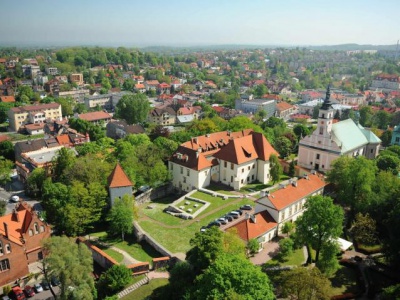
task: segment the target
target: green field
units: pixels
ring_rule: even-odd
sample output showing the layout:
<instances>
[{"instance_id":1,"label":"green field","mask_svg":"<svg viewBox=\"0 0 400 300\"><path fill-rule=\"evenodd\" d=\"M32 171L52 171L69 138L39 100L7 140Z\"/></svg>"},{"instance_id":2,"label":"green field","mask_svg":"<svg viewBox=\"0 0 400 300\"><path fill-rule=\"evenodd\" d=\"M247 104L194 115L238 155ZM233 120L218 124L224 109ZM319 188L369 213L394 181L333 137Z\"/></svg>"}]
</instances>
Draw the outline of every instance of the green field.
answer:
<instances>
[{"instance_id":1,"label":"green field","mask_svg":"<svg viewBox=\"0 0 400 300\"><path fill-rule=\"evenodd\" d=\"M357 285L357 277L358 275L356 271L351 268L343 266L340 266L338 270L336 272L330 279L332 286L332 295L338 295L346 293L356 293L360 290L359 289Z\"/></svg>"},{"instance_id":2,"label":"green field","mask_svg":"<svg viewBox=\"0 0 400 300\"><path fill-rule=\"evenodd\" d=\"M285 266L300 266L304 263L305 259L304 254L302 248L294 250L292 254L286 257L282 257L279 254L274 257L270 260L264 264L264 267Z\"/></svg>"},{"instance_id":3,"label":"green field","mask_svg":"<svg viewBox=\"0 0 400 300\"><path fill-rule=\"evenodd\" d=\"M146 299L153 294L153 291L168 284L168 279L154 279L149 282L149 283L142 286L126 296L120 299L125 300L142 300Z\"/></svg>"},{"instance_id":4,"label":"green field","mask_svg":"<svg viewBox=\"0 0 400 300\"><path fill-rule=\"evenodd\" d=\"M190 249L190 240L201 227L244 204L252 204L252 201L247 199L232 199L224 200L219 197L215 197L201 192L197 192L192 195L192 197L204 200L210 203L209 207L204 211L194 220L183 220L169 215L159 210L151 209L141 209L140 213L148 214L151 210L152 218L153 220L157 220L157 222L144 218L140 218L139 221L140 226L156 240L173 253L184 253ZM171 221L170 217L179 221L176 223ZM172 223L176 226L171 227Z\"/></svg>"}]
</instances>

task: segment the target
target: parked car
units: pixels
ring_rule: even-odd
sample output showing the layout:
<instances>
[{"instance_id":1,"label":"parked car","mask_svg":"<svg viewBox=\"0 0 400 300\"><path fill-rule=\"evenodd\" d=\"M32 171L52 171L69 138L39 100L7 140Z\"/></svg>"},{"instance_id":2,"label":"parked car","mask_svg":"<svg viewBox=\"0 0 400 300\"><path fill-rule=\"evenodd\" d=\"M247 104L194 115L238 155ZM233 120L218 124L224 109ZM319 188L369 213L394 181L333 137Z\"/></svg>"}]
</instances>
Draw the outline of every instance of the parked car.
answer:
<instances>
[{"instance_id":1,"label":"parked car","mask_svg":"<svg viewBox=\"0 0 400 300\"><path fill-rule=\"evenodd\" d=\"M240 216L238 212L233 211L228 214L228 215L232 216L234 219L238 219Z\"/></svg>"},{"instance_id":2,"label":"parked car","mask_svg":"<svg viewBox=\"0 0 400 300\"><path fill-rule=\"evenodd\" d=\"M229 222L224 218L219 218L217 221L223 225L225 225Z\"/></svg>"},{"instance_id":3,"label":"parked car","mask_svg":"<svg viewBox=\"0 0 400 300\"><path fill-rule=\"evenodd\" d=\"M200 229L200 232L204 232L208 229L207 228L206 226L202 226Z\"/></svg>"},{"instance_id":4,"label":"parked car","mask_svg":"<svg viewBox=\"0 0 400 300\"><path fill-rule=\"evenodd\" d=\"M36 293L39 293L43 291L43 286L42 288L41 284L37 283L35 284L34 285L34 291L35 289Z\"/></svg>"},{"instance_id":5,"label":"parked car","mask_svg":"<svg viewBox=\"0 0 400 300\"><path fill-rule=\"evenodd\" d=\"M61 284L59 280L54 276L51 278L51 286L57 286Z\"/></svg>"},{"instance_id":6,"label":"parked car","mask_svg":"<svg viewBox=\"0 0 400 300\"><path fill-rule=\"evenodd\" d=\"M26 298L24 293L20 287L18 286L16 286L12 288L12 292L9 294L11 295L13 299L18 300L25 300Z\"/></svg>"},{"instance_id":7,"label":"parked car","mask_svg":"<svg viewBox=\"0 0 400 300\"><path fill-rule=\"evenodd\" d=\"M36 294L35 293L33 289L30 285L26 285L28 286L25 286L24 291L27 297L32 297Z\"/></svg>"},{"instance_id":8,"label":"parked car","mask_svg":"<svg viewBox=\"0 0 400 300\"><path fill-rule=\"evenodd\" d=\"M229 222L232 222L234 219L235 218L231 215L228 214L223 217Z\"/></svg>"},{"instance_id":9,"label":"parked car","mask_svg":"<svg viewBox=\"0 0 400 300\"><path fill-rule=\"evenodd\" d=\"M210 222L207 226L209 228L213 226L215 226L220 227L221 225L222 224L216 221L212 221L214 222Z\"/></svg>"},{"instance_id":10,"label":"parked car","mask_svg":"<svg viewBox=\"0 0 400 300\"><path fill-rule=\"evenodd\" d=\"M50 288L50 287L49 283L45 280L44 279L41 283L42 288L45 290L49 290Z\"/></svg>"},{"instance_id":11,"label":"parked car","mask_svg":"<svg viewBox=\"0 0 400 300\"><path fill-rule=\"evenodd\" d=\"M253 209L251 205L244 205L239 208L242 210L252 210Z\"/></svg>"},{"instance_id":12,"label":"parked car","mask_svg":"<svg viewBox=\"0 0 400 300\"><path fill-rule=\"evenodd\" d=\"M19 201L19 196L15 195L14 195L10 197L10 202L14 202L15 203Z\"/></svg>"},{"instance_id":13,"label":"parked car","mask_svg":"<svg viewBox=\"0 0 400 300\"><path fill-rule=\"evenodd\" d=\"M244 213L243 212L241 209L238 209L234 211L237 212L238 212L240 216Z\"/></svg>"}]
</instances>

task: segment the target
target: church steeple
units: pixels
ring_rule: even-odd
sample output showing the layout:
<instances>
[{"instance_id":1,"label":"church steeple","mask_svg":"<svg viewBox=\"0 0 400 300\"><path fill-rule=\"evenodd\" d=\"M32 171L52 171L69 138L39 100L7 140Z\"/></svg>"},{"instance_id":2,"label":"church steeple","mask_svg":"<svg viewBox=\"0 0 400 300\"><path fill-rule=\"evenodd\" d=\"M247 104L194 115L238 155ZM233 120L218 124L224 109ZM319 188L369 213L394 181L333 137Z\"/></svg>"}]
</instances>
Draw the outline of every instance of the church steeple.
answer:
<instances>
[{"instance_id":1,"label":"church steeple","mask_svg":"<svg viewBox=\"0 0 400 300\"><path fill-rule=\"evenodd\" d=\"M326 95L324 102L321 108L323 110L327 110L332 109L332 104L330 100L330 83L327 88Z\"/></svg>"}]
</instances>

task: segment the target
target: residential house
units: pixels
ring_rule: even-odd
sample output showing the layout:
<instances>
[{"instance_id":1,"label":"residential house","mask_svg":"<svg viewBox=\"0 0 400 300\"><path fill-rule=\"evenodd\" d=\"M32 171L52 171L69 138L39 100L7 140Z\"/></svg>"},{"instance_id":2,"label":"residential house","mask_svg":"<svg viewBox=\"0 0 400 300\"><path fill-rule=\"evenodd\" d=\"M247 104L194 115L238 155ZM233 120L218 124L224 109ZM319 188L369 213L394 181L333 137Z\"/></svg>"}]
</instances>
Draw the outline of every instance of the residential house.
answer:
<instances>
[{"instance_id":1,"label":"residential house","mask_svg":"<svg viewBox=\"0 0 400 300\"><path fill-rule=\"evenodd\" d=\"M176 113L173 109L172 107L166 107L164 108L155 108L150 111L148 117L148 121L149 123L153 123L159 125L172 125L176 123Z\"/></svg>"},{"instance_id":2,"label":"residential house","mask_svg":"<svg viewBox=\"0 0 400 300\"><path fill-rule=\"evenodd\" d=\"M138 83L136 84L135 85L135 91L139 93L144 93L146 92L146 88L144 84L142 83Z\"/></svg>"},{"instance_id":3,"label":"residential house","mask_svg":"<svg viewBox=\"0 0 400 300\"><path fill-rule=\"evenodd\" d=\"M119 163L117 163L114 169L108 178L108 184L110 200L110 206L113 206L114 202L116 198L122 199L123 196L126 195L132 196L133 191L132 189L133 185L132 183L122 168Z\"/></svg>"},{"instance_id":4,"label":"residential house","mask_svg":"<svg viewBox=\"0 0 400 300\"><path fill-rule=\"evenodd\" d=\"M40 122L40 123L27 124L24 126L26 131L29 135L33 135L42 134L44 133L44 128L46 124L44 122Z\"/></svg>"},{"instance_id":5,"label":"residential house","mask_svg":"<svg viewBox=\"0 0 400 300\"><path fill-rule=\"evenodd\" d=\"M50 80L44 84L44 89L47 93L54 94L59 92L60 84L59 80L55 79L52 79Z\"/></svg>"},{"instance_id":6,"label":"residential house","mask_svg":"<svg viewBox=\"0 0 400 300\"><path fill-rule=\"evenodd\" d=\"M156 91L159 85L160 84L158 80L149 80L144 82L144 85L146 89L146 91L152 90Z\"/></svg>"},{"instance_id":7,"label":"residential house","mask_svg":"<svg viewBox=\"0 0 400 300\"><path fill-rule=\"evenodd\" d=\"M58 74L58 69L55 67L46 66L45 69L46 74L54 76Z\"/></svg>"},{"instance_id":8,"label":"residential house","mask_svg":"<svg viewBox=\"0 0 400 300\"><path fill-rule=\"evenodd\" d=\"M15 97L13 96L0 96L0 101L4 103L15 103Z\"/></svg>"},{"instance_id":9,"label":"residential house","mask_svg":"<svg viewBox=\"0 0 400 300\"><path fill-rule=\"evenodd\" d=\"M85 113L77 115L78 118L92 123L96 125L104 124L104 127L111 121L112 117L109 113L102 111L97 111L93 112Z\"/></svg>"},{"instance_id":10,"label":"residential house","mask_svg":"<svg viewBox=\"0 0 400 300\"><path fill-rule=\"evenodd\" d=\"M330 90L328 86L325 99L319 113L317 128L312 134L301 139L299 143L298 164L300 167L317 170L325 172L330 170L332 162L341 156L355 156L362 155L370 159L374 159L378 154L381 141L375 134L359 125L358 125L351 119L349 119L335 123L333 121L334 113L334 109L330 100Z\"/></svg>"},{"instance_id":11,"label":"residential house","mask_svg":"<svg viewBox=\"0 0 400 300\"><path fill-rule=\"evenodd\" d=\"M221 183L230 186L236 190L252 182L258 181L264 183L268 183L270 179L269 168L270 170L269 160L270 154L278 154L275 150L261 133L254 132L250 129L237 132L226 131L207 134L203 136L194 137L189 141L180 145L169 161L169 169L173 175L172 183L174 187L180 190L187 191L208 186L212 181Z\"/></svg>"},{"instance_id":12,"label":"residential house","mask_svg":"<svg viewBox=\"0 0 400 300\"><path fill-rule=\"evenodd\" d=\"M370 89L374 90L379 89L377 90L381 90L384 92L390 92L396 90L400 90L400 76L396 75L382 73L378 75L372 80L372 83Z\"/></svg>"},{"instance_id":13,"label":"residential house","mask_svg":"<svg viewBox=\"0 0 400 300\"><path fill-rule=\"evenodd\" d=\"M76 83L79 87L80 86L84 84L83 75L82 73L74 73L70 75L70 80L72 83Z\"/></svg>"},{"instance_id":14,"label":"residential house","mask_svg":"<svg viewBox=\"0 0 400 300\"><path fill-rule=\"evenodd\" d=\"M289 117L294 111L294 106L286 102L282 101L276 104L276 115L278 118L289 119Z\"/></svg>"},{"instance_id":15,"label":"residential house","mask_svg":"<svg viewBox=\"0 0 400 300\"><path fill-rule=\"evenodd\" d=\"M135 125L129 125L123 120L113 120L107 124L106 127L106 136L114 139L118 139L123 138L130 134L138 134L145 133L145 129L139 124Z\"/></svg>"},{"instance_id":16,"label":"residential house","mask_svg":"<svg viewBox=\"0 0 400 300\"><path fill-rule=\"evenodd\" d=\"M8 112L9 123L9 127L11 131L17 131L24 125L29 124L33 124L43 122L47 119L54 120L58 119L62 117L61 105L58 103L47 103L49 104L31 105L11 108Z\"/></svg>"},{"instance_id":17,"label":"residential house","mask_svg":"<svg viewBox=\"0 0 400 300\"><path fill-rule=\"evenodd\" d=\"M84 103L84 99L90 95L90 90L88 89L75 89L77 90L67 91L63 91L65 92L59 91L54 91L54 96L58 98L58 97L63 98L70 97L72 98L79 103Z\"/></svg>"},{"instance_id":18,"label":"residential house","mask_svg":"<svg viewBox=\"0 0 400 300\"><path fill-rule=\"evenodd\" d=\"M270 241L279 234L281 233L283 224L287 222L294 222L306 211L304 206L309 196L322 195L326 183L320 174L315 173L306 175L298 180L293 178L288 185L282 185L279 189L272 193L266 192L261 192L262 196L256 201L256 205L253 214L247 214L245 219L231 226L236 228L240 238L247 242L251 239L257 239L260 244L261 249L265 243Z\"/></svg>"},{"instance_id":19,"label":"residential house","mask_svg":"<svg viewBox=\"0 0 400 300\"><path fill-rule=\"evenodd\" d=\"M157 93L160 94L170 94L171 90L171 85L164 82L162 83L160 83L157 87Z\"/></svg>"},{"instance_id":20,"label":"residential house","mask_svg":"<svg viewBox=\"0 0 400 300\"><path fill-rule=\"evenodd\" d=\"M51 229L44 221L40 219L36 212L26 202L19 202L16 206L12 213L0 217L0 286L8 284L12 284L18 279L24 277L30 273L29 268L29 264L37 262L43 259L42 246L42 241L50 237L51 233Z\"/></svg>"},{"instance_id":21,"label":"residential house","mask_svg":"<svg viewBox=\"0 0 400 300\"><path fill-rule=\"evenodd\" d=\"M111 100L112 94L100 94L98 95L94 95L85 97L84 100L85 106L89 109L93 109L98 107L105 108L110 108L111 106Z\"/></svg>"},{"instance_id":22,"label":"residential house","mask_svg":"<svg viewBox=\"0 0 400 300\"><path fill-rule=\"evenodd\" d=\"M400 147L400 125L396 125L398 126L395 126L393 131L392 132L392 136L390 145L399 145Z\"/></svg>"}]
</instances>

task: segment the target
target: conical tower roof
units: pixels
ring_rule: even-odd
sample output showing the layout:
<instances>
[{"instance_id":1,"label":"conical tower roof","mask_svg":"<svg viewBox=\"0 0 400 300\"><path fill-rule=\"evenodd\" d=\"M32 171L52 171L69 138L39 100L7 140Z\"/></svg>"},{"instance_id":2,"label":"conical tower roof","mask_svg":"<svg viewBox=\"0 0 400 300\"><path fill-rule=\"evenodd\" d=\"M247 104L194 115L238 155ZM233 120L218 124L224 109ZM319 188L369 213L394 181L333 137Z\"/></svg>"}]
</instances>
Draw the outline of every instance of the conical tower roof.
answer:
<instances>
[{"instance_id":1,"label":"conical tower roof","mask_svg":"<svg viewBox=\"0 0 400 300\"><path fill-rule=\"evenodd\" d=\"M126 174L123 170L119 163L117 163L113 171L109 177L108 178L108 185L110 188L125 187L129 186L133 186L132 182L131 182Z\"/></svg>"}]
</instances>

